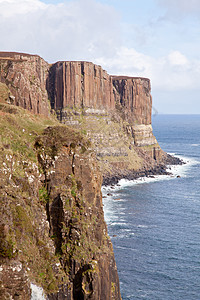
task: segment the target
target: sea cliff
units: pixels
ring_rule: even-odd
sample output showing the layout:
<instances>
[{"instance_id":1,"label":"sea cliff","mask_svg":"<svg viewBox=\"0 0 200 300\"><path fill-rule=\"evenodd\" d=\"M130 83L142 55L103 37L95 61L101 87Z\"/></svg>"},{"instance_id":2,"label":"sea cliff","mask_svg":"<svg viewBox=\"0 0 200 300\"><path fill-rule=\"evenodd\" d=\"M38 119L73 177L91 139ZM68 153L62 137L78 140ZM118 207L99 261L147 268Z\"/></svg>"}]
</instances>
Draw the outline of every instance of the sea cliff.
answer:
<instances>
[{"instance_id":1,"label":"sea cliff","mask_svg":"<svg viewBox=\"0 0 200 300\"><path fill-rule=\"evenodd\" d=\"M146 78L108 75L101 67L90 62L59 62L52 65L49 70L49 76L47 80L47 88L52 109L55 111L60 122L69 126L82 130L95 146L95 150L104 179L104 184L116 183L119 179L124 177L132 179L139 176L152 175L156 173L165 173L165 167L166 163L176 163L179 161L165 154L160 147L153 133L151 124L152 106L152 101L150 80Z\"/></svg>"},{"instance_id":2,"label":"sea cliff","mask_svg":"<svg viewBox=\"0 0 200 300\"><path fill-rule=\"evenodd\" d=\"M118 275L112 246L104 219L101 190L102 178L94 153L88 140L77 131L61 125L55 120L33 115L21 108L6 104L0 104L1 124L0 128L2 135L0 145L0 179L1 183L0 202L0 299L31 299L31 284L42 287L47 299L121 299L120 295Z\"/></svg>"},{"instance_id":3,"label":"sea cliff","mask_svg":"<svg viewBox=\"0 0 200 300\"><path fill-rule=\"evenodd\" d=\"M165 163L179 163L174 159L163 152L153 134L151 124L152 99L149 79L119 76L111 76L99 66L89 62L60 62L50 65L37 55L8 52L0 52L0 114L1 118L0 163L0 202L0 299L31 299L31 284L42 287L47 299L91 299L98 300L121 299L117 270L112 246L104 219L101 190L102 181L105 184L116 183L121 177L132 178L166 172Z\"/></svg>"}]
</instances>

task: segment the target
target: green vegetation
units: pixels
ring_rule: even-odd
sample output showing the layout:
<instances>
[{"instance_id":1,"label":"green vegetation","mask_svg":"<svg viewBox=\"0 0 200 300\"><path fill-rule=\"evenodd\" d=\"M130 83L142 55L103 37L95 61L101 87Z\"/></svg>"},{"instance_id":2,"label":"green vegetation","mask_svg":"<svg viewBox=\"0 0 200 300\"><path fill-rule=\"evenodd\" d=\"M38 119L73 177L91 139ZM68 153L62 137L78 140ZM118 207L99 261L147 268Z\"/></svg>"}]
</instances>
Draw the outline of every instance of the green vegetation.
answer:
<instances>
[{"instance_id":1,"label":"green vegetation","mask_svg":"<svg viewBox=\"0 0 200 300\"><path fill-rule=\"evenodd\" d=\"M47 247L49 236L48 230L42 238L38 234L38 228L42 226L41 213L44 209L43 205L48 201L48 194L46 188L42 186L41 187L36 184L40 171L37 161L37 151L34 147L36 137L41 135L45 127L59 125L55 119L34 115L25 110L15 106L0 103L0 179L1 183L0 190L0 255L1 259L5 258L12 259L17 255L19 260L27 263L29 270L29 277L43 287L47 291L56 291L61 281L61 278L66 276L63 271L59 271L56 278L52 266L59 262L58 258L52 255Z\"/></svg>"},{"instance_id":2,"label":"green vegetation","mask_svg":"<svg viewBox=\"0 0 200 300\"><path fill-rule=\"evenodd\" d=\"M116 286L114 282L111 282L111 293L113 297L115 294Z\"/></svg>"},{"instance_id":3,"label":"green vegetation","mask_svg":"<svg viewBox=\"0 0 200 300\"><path fill-rule=\"evenodd\" d=\"M0 237L0 257L7 258L9 258L10 259L15 257L16 256L16 252L14 251L15 245L15 239L13 234L9 232L7 235L4 234L3 229L1 226Z\"/></svg>"},{"instance_id":4,"label":"green vegetation","mask_svg":"<svg viewBox=\"0 0 200 300\"><path fill-rule=\"evenodd\" d=\"M63 125L64 126L60 125L59 126L55 126L46 128L43 133L43 135L37 138L36 137L35 146L39 154L43 153L44 146L45 148L45 154L51 156L49 157L54 158L58 153L63 146L74 148L77 146L85 147L83 148L86 149L90 146L90 142L82 136L78 130L75 130L67 127Z\"/></svg>"},{"instance_id":5,"label":"green vegetation","mask_svg":"<svg viewBox=\"0 0 200 300\"><path fill-rule=\"evenodd\" d=\"M0 103L5 103L7 100L9 96L10 92L7 86L5 86L7 85L0 82Z\"/></svg>"},{"instance_id":6,"label":"green vegetation","mask_svg":"<svg viewBox=\"0 0 200 300\"><path fill-rule=\"evenodd\" d=\"M0 148L1 154L8 154L20 159L20 156L24 160L29 160L37 163L37 157L36 152L34 148L35 139L47 126L51 126L59 123L53 119L48 119L41 116L33 115L27 111L12 105L0 104L0 115L1 119L0 130Z\"/></svg>"},{"instance_id":7,"label":"green vegetation","mask_svg":"<svg viewBox=\"0 0 200 300\"><path fill-rule=\"evenodd\" d=\"M40 188L39 189L39 199L41 203L45 204L49 202L49 197L47 189L43 186Z\"/></svg>"}]
</instances>

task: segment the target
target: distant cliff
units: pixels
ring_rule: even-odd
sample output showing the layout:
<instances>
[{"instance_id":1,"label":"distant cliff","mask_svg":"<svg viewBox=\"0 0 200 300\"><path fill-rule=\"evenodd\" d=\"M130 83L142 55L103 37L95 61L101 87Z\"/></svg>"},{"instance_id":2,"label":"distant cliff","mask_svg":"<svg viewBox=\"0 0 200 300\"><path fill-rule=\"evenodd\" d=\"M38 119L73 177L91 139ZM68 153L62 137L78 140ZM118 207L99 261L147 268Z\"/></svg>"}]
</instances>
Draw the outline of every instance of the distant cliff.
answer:
<instances>
[{"instance_id":1,"label":"distant cliff","mask_svg":"<svg viewBox=\"0 0 200 300\"><path fill-rule=\"evenodd\" d=\"M153 134L151 124L152 102L150 80L145 78L121 76L111 76L99 66L89 62L68 61L60 62L50 65L38 56L25 54L0 52L0 72L1 76L0 95L2 94L5 101L22 107L34 113L47 116L50 112L50 105L52 111L55 111L59 121L69 126L82 130L95 145L95 149L104 178L115 176L118 178L126 176L131 173L142 173L156 168L157 172L160 164L165 163L168 158L159 146Z\"/></svg>"},{"instance_id":2,"label":"distant cliff","mask_svg":"<svg viewBox=\"0 0 200 300\"><path fill-rule=\"evenodd\" d=\"M151 124L152 102L150 80L145 78L130 77L124 76L111 76L99 66L89 62L59 62L54 64L50 67L49 74L47 81L47 87L52 109L56 111L58 119L63 123L80 129L84 131L95 145L95 149L104 177L111 176L124 177L128 173L141 171L156 168L166 157L165 153L161 150L153 134Z\"/></svg>"},{"instance_id":3,"label":"distant cliff","mask_svg":"<svg viewBox=\"0 0 200 300\"><path fill-rule=\"evenodd\" d=\"M113 90L114 94L115 102L117 109L123 114L125 119L131 124L136 125L144 124L145 125L150 125L151 123L152 104L151 89L150 80L146 78L129 77L123 76L112 76L112 80L114 88Z\"/></svg>"}]
</instances>

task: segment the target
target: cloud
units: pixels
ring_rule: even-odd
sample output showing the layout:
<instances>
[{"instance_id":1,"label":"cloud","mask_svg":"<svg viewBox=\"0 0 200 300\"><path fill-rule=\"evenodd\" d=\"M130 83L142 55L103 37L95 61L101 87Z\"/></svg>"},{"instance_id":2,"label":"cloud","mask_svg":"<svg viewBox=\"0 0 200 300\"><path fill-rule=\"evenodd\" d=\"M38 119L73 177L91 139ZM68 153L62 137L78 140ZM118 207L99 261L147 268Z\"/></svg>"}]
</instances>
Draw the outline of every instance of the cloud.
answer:
<instances>
[{"instance_id":1,"label":"cloud","mask_svg":"<svg viewBox=\"0 0 200 300\"><path fill-rule=\"evenodd\" d=\"M108 70L111 74L116 75L123 75L143 77L147 77L151 79L153 89L159 90L172 91L194 89L199 89L200 75L200 61L191 61L183 54L176 50L173 50L165 56L155 58L151 56L142 54L134 49L124 47L120 47L112 59L103 57L96 59L96 63L101 65Z\"/></svg>"},{"instance_id":2,"label":"cloud","mask_svg":"<svg viewBox=\"0 0 200 300\"><path fill-rule=\"evenodd\" d=\"M37 11L39 9L46 9L44 8L48 6L44 4L44 3L38 0L0 0L0 15L2 18L9 19L9 21L11 21L10 18L16 15L21 15L21 16L25 14L32 13L35 11Z\"/></svg>"},{"instance_id":3,"label":"cloud","mask_svg":"<svg viewBox=\"0 0 200 300\"><path fill-rule=\"evenodd\" d=\"M168 56L169 61L171 65L178 66L183 66L187 64L188 62L187 58L184 56L186 55L184 55L178 51L172 51Z\"/></svg>"},{"instance_id":4,"label":"cloud","mask_svg":"<svg viewBox=\"0 0 200 300\"><path fill-rule=\"evenodd\" d=\"M94 0L76 0L55 4L46 4L38 0L0 0L0 50L26 52L40 55L49 62L54 62L60 60L88 60L101 65L111 74L147 77L151 79L153 89L173 90L184 89L184 90L199 87L200 77L200 60L192 60L178 48L166 50L164 55L149 55L141 53L131 46L129 47L123 44L123 38L120 26L121 22L119 15L112 6L102 4ZM162 5L167 4L169 7L175 2L162 0ZM181 4L181 1L175 1L176 5Z\"/></svg>"},{"instance_id":5,"label":"cloud","mask_svg":"<svg viewBox=\"0 0 200 300\"><path fill-rule=\"evenodd\" d=\"M200 12L200 1L198 0L157 0L158 4L159 4L166 8L172 13L177 12L182 13L187 15L192 14L199 14Z\"/></svg>"},{"instance_id":6,"label":"cloud","mask_svg":"<svg viewBox=\"0 0 200 300\"><path fill-rule=\"evenodd\" d=\"M0 49L3 50L21 51L25 52L36 53L42 56L49 61L62 60L84 60L92 59L97 55L105 55L112 56L113 49L116 49L120 43L120 35L119 14L110 6L101 4L93 0L78 0L54 4L45 4L38 0L0 0L0 33L1 37L0 44Z\"/></svg>"}]
</instances>

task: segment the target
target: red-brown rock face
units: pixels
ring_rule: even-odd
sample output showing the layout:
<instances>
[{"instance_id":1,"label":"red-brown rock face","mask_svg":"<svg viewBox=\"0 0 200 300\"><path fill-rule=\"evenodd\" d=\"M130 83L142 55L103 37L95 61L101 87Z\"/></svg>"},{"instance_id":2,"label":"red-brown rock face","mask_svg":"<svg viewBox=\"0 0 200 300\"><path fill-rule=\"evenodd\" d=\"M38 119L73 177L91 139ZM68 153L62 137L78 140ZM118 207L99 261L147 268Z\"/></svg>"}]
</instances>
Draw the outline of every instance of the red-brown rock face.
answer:
<instances>
[{"instance_id":1,"label":"red-brown rock face","mask_svg":"<svg viewBox=\"0 0 200 300\"><path fill-rule=\"evenodd\" d=\"M47 116L49 113L49 105L48 96L46 88L46 78L48 74L48 70L49 66L43 59L36 55L31 55L19 53L10 52L0 52L0 81L6 84L10 91L11 102L16 105L27 109L35 114L42 114Z\"/></svg>"},{"instance_id":2,"label":"red-brown rock face","mask_svg":"<svg viewBox=\"0 0 200 300\"><path fill-rule=\"evenodd\" d=\"M59 110L66 108L86 108L110 111L117 108L123 116L131 125L136 124L143 124L147 125L151 124L151 116L152 104L150 80L145 78L139 78L120 76L109 76L101 67L89 62L58 62L51 67L48 82L48 89L51 100L52 109Z\"/></svg>"},{"instance_id":3,"label":"red-brown rock face","mask_svg":"<svg viewBox=\"0 0 200 300\"><path fill-rule=\"evenodd\" d=\"M47 128L42 136L37 139L36 145L39 155L39 160L45 175L49 194L49 202L47 207L50 225L50 235L54 237L56 252L62 255L60 261L65 270L70 282L71 297L61 298L59 294L57 299L54 295L49 295L49 300L60 299L78 300L82 299L89 300L108 300L112 299L119 300L121 299L119 287L119 282L115 260L111 241L107 234L107 229L104 218L101 189L102 179L101 174L97 165L94 154L87 150L89 142L67 127L56 126Z\"/></svg>"},{"instance_id":4,"label":"red-brown rock face","mask_svg":"<svg viewBox=\"0 0 200 300\"><path fill-rule=\"evenodd\" d=\"M58 110L65 108L73 108L97 110L112 111L117 108L126 120L132 125L136 124L138 125L143 124L147 125L151 124L151 117L152 101L150 92L151 88L149 79L120 76L110 76L99 66L89 62L80 62L76 61L72 62L57 62L50 67L40 56L10 52L0 52L0 82L6 84L10 91L11 101L14 104L32 111L33 113L47 115L49 114L49 108L48 95L51 100L51 105L53 109Z\"/></svg>"},{"instance_id":5,"label":"red-brown rock face","mask_svg":"<svg viewBox=\"0 0 200 300\"><path fill-rule=\"evenodd\" d=\"M103 109L110 110L114 109L115 105L114 100L113 89L111 77L99 66L89 62L58 62L52 66L48 83L48 87L52 104L52 108L57 109L61 109L67 107L74 108L72 107L80 108Z\"/></svg>"},{"instance_id":6,"label":"red-brown rock face","mask_svg":"<svg viewBox=\"0 0 200 300\"><path fill-rule=\"evenodd\" d=\"M143 124L147 125L151 124L152 99L150 92L151 92L150 80L145 78L139 78L120 76L112 76L112 80L114 88L114 95L116 106L124 115L124 118L131 124L136 124L138 125Z\"/></svg>"}]
</instances>

